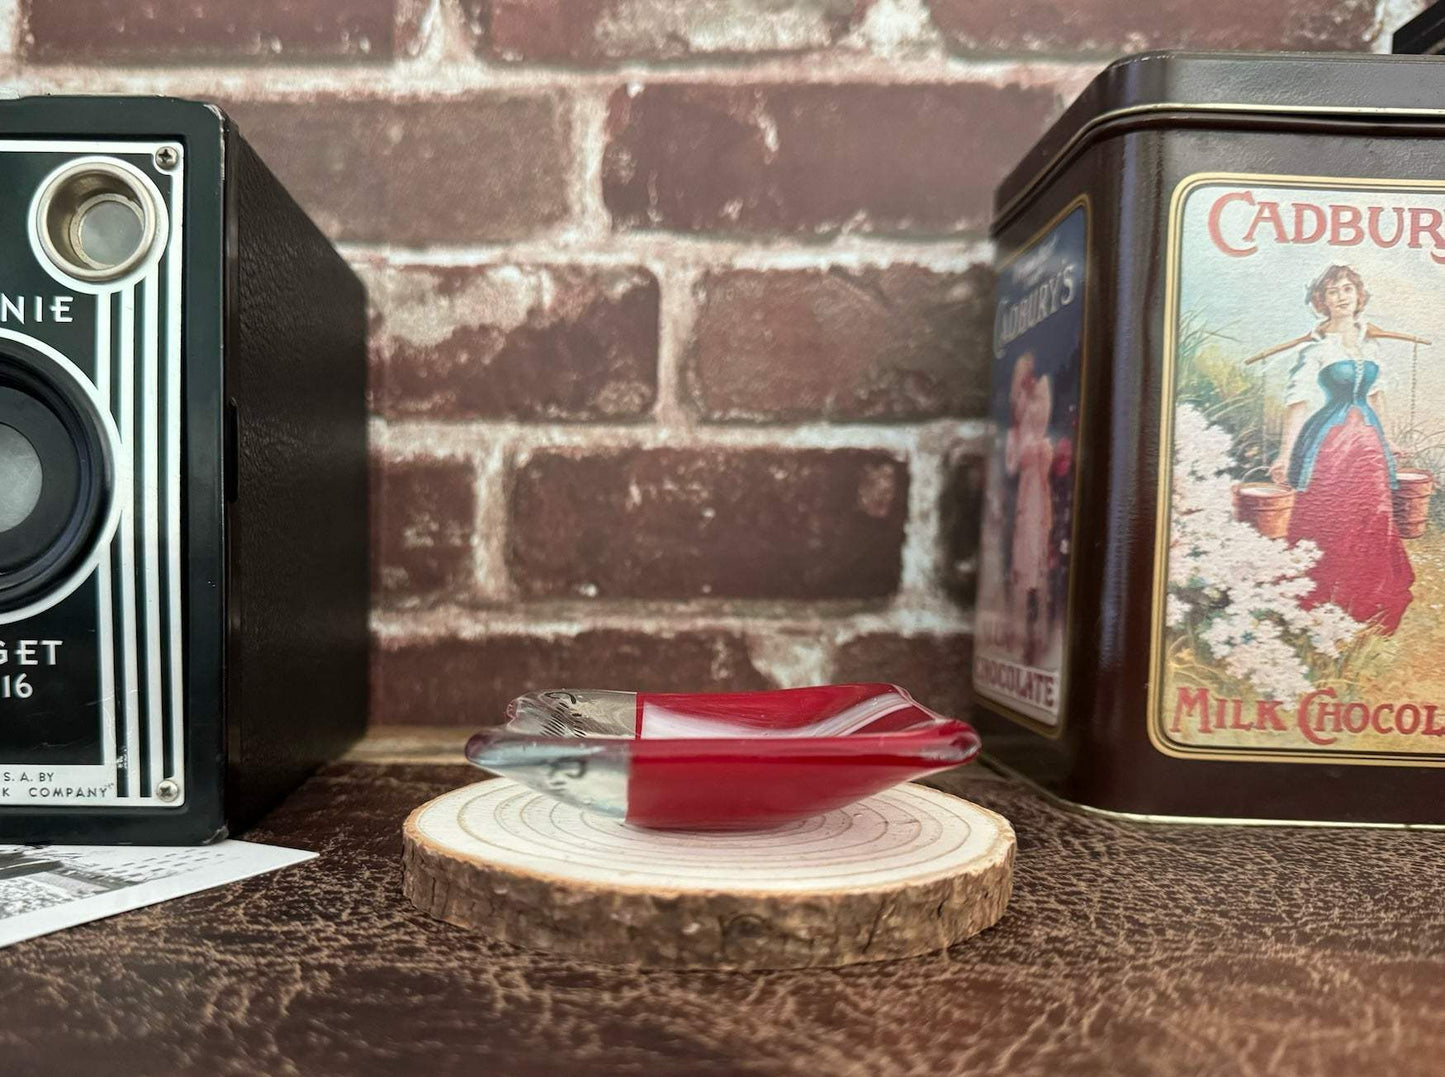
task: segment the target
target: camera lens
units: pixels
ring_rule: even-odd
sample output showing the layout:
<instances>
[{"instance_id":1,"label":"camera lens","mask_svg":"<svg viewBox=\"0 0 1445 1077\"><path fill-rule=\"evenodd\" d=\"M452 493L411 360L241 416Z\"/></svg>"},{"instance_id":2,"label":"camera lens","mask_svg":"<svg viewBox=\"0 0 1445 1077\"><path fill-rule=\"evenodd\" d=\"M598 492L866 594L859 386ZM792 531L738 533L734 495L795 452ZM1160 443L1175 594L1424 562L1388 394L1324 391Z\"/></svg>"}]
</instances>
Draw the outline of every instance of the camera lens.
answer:
<instances>
[{"instance_id":1,"label":"camera lens","mask_svg":"<svg viewBox=\"0 0 1445 1077\"><path fill-rule=\"evenodd\" d=\"M12 530L30 516L39 501L43 485L41 461L32 443L16 429L8 425L0 424L0 532Z\"/></svg>"},{"instance_id":2,"label":"camera lens","mask_svg":"<svg viewBox=\"0 0 1445 1077\"><path fill-rule=\"evenodd\" d=\"M47 258L64 273L84 282L101 282L118 279L137 266L155 246L162 225L161 210L140 179L117 162L91 158L57 172L47 181L36 203L36 232Z\"/></svg>"},{"instance_id":3,"label":"camera lens","mask_svg":"<svg viewBox=\"0 0 1445 1077\"><path fill-rule=\"evenodd\" d=\"M93 553L114 499L112 447L106 421L78 375L51 357L9 341L0 355L0 613L29 608L50 594L66 594Z\"/></svg>"}]
</instances>

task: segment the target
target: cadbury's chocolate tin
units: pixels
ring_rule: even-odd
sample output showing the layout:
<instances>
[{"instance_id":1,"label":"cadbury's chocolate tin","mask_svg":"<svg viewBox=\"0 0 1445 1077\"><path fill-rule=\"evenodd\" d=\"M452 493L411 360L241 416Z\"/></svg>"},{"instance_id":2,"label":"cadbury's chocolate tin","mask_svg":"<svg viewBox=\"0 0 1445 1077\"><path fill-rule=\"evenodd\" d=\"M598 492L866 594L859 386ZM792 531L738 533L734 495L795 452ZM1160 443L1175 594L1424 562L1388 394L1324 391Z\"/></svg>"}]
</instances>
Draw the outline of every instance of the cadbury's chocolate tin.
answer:
<instances>
[{"instance_id":1,"label":"cadbury's chocolate tin","mask_svg":"<svg viewBox=\"0 0 1445 1077\"><path fill-rule=\"evenodd\" d=\"M1445 407L1445 59L1366 56L1156 54L1122 60L1103 72L999 188L994 229L999 273L991 415L995 430L985 501L973 672L986 751L1068 801L1152 817L1445 824Z\"/></svg>"}]
</instances>

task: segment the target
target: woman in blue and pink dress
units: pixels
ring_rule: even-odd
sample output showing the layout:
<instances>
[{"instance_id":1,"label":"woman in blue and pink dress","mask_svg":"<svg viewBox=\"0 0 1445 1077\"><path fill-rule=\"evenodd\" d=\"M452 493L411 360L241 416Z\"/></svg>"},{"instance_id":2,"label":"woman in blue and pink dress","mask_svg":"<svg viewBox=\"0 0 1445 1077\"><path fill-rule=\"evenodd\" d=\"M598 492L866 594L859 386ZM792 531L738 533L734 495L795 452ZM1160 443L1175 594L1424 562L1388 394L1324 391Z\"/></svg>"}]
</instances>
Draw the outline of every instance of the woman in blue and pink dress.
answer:
<instances>
[{"instance_id":1,"label":"woman in blue and pink dress","mask_svg":"<svg viewBox=\"0 0 1445 1077\"><path fill-rule=\"evenodd\" d=\"M1287 536L1289 544L1308 539L1319 547L1320 557L1309 572L1316 585L1301 603L1307 608L1326 602L1337 604L1358 621L1376 624L1383 633L1393 634L1410 602L1414 574L1394 518L1392 492L1396 484L1396 457L1384 430L1385 402L1380 382L1381 352L1361 315L1370 296L1359 273L1349 266L1334 265L1311 285L1307 301L1325 319L1295 354L1285 395L1284 437L1281 451L1270 472L1273 478L1297 491Z\"/></svg>"}]
</instances>

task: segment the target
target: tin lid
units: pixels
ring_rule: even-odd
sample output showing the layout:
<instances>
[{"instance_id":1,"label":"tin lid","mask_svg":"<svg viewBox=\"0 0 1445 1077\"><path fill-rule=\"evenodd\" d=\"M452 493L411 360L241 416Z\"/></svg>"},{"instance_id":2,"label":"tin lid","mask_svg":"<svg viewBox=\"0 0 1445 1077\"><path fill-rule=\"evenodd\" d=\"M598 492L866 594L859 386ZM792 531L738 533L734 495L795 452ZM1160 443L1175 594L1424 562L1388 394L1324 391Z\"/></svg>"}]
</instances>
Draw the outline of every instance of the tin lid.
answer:
<instances>
[{"instance_id":1,"label":"tin lid","mask_svg":"<svg viewBox=\"0 0 1445 1077\"><path fill-rule=\"evenodd\" d=\"M1445 124L1445 58L1365 54L1195 53L1167 51L1138 54L1112 63L1094 79L1000 185L995 196L995 228L999 227L1058 169L1095 139L1118 132L1121 126L1163 121L1169 116L1212 115L1255 120L1294 117L1375 125L1401 123Z\"/></svg>"}]
</instances>

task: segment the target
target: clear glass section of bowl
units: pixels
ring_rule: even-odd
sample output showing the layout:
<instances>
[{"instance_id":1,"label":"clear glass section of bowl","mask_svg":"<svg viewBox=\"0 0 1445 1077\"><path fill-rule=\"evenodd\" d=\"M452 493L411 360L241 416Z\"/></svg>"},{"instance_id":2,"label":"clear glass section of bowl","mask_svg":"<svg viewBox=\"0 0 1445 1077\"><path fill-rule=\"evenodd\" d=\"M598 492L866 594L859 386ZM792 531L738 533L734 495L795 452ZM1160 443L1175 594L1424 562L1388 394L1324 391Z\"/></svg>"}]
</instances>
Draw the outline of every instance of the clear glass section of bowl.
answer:
<instances>
[{"instance_id":1,"label":"clear glass section of bowl","mask_svg":"<svg viewBox=\"0 0 1445 1077\"><path fill-rule=\"evenodd\" d=\"M647 827L693 829L745 829L770 827L838 808L900 782L973 760L980 740L968 723L943 717L919 705L905 690L889 684L856 684L749 693L659 694L560 689L523 695L509 704L506 725L473 735L465 750L471 763L583 809Z\"/></svg>"}]
</instances>

